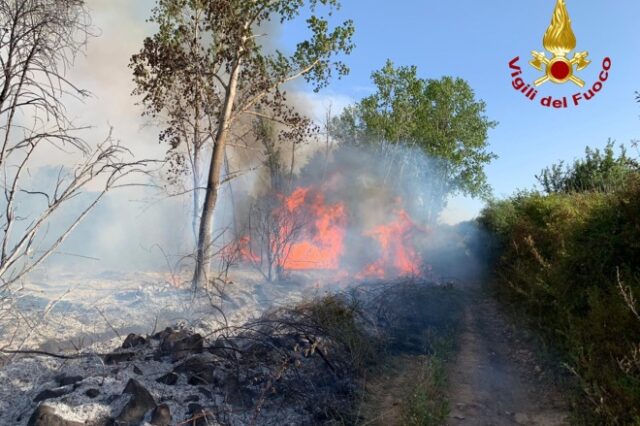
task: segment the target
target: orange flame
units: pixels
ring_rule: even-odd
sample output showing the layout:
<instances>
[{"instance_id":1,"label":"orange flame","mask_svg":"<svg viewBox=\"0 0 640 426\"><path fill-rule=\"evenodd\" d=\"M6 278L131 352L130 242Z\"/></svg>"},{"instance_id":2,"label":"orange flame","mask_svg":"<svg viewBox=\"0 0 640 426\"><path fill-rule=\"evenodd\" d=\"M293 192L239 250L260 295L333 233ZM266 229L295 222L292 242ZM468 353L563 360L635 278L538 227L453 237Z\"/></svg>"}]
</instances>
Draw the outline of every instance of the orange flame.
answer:
<instances>
[{"instance_id":1,"label":"orange flame","mask_svg":"<svg viewBox=\"0 0 640 426\"><path fill-rule=\"evenodd\" d=\"M310 225L303 230L302 240L292 244L289 254L285 259L283 267L290 270L321 269L338 269L344 249L344 239L346 232L346 210L343 203L338 203L331 205L326 204L324 195L319 192L312 193L309 188L298 188L284 202L290 212L299 209L304 209L304 214L308 214L310 219Z\"/></svg>"},{"instance_id":2,"label":"orange flame","mask_svg":"<svg viewBox=\"0 0 640 426\"><path fill-rule=\"evenodd\" d=\"M412 241L413 233L419 228L404 210L399 210L397 213L397 219L389 224L379 226L367 234L375 238L379 243L381 250L381 257L376 261L370 264L361 272L356 276L359 278L383 278L391 276L402 276L415 275L419 274L421 267L421 260Z\"/></svg>"},{"instance_id":3,"label":"orange flame","mask_svg":"<svg viewBox=\"0 0 640 426\"><path fill-rule=\"evenodd\" d=\"M344 202L328 203L322 191L311 187L301 187L292 192L288 197L281 196L281 205L273 213L278 214L278 209L285 209L289 214L304 218L302 229L283 257L280 266L285 270L330 270L335 272L335 277L346 278L354 275L346 269L343 260L344 256L353 253L345 253L345 242L347 234L348 220L347 208ZM378 246L378 257L372 260L360 271L355 274L355 279L380 278L387 278L420 274L423 265L414 243L415 235L423 235L428 231L417 225L411 218L408 213L397 207L394 211L394 218L391 222L378 225L370 230L362 232L362 236ZM244 259L255 261L259 260L251 253L249 237L242 237L238 243L238 247ZM279 230L282 235L290 235L289 230L284 228Z\"/></svg>"}]
</instances>

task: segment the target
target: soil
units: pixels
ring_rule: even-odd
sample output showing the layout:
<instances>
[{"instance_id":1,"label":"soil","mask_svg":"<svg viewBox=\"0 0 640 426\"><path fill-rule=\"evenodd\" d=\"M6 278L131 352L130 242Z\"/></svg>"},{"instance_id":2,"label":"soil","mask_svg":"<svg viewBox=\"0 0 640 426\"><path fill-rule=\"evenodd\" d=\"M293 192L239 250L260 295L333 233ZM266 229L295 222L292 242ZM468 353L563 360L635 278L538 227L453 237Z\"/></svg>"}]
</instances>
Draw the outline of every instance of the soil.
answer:
<instances>
[{"instance_id":1,"label":"soil","mask_svg":"<svg viewBox=\"0 0 640 426\"><path fill-rule=\"evenodd\" d=\"M367 381L366 386L366 398L361 405L359 414L361 419L359 426L402 426L402 410L403 398L407 395L407 390L415 386L415 378L419 376L425 361L425 356L401 355L393 358L383 372Z\"/></svg>"},{"instance_id":2,"label":"soil","mask_svg":"<svg viewBox=\"0 0 640 426\"><path fill-rule=\"evenodd\" d=\"M569 424L569 407L567 396L553 380L553 375L547 373L536 358L533 342L511 322L493 298L479 291L474 291L465 311L463 328L459 338L459 350L449 372L450 391L449 396L451 410L448 426L483 426L522 425L533 426L560 426Z\"/></svg>"},{"instance_id":3,"label":"soil","mask_svg":"<svg viewBox=\"0 0 640 426\"><path fill-rule=\"evenodd\" d=\"M462 326L457 338L457 351L447 363L449 414L446 426L558 426L569 425L570 407L566 393L557 381L557 372L550 372L550 361L540 362L535 349L535 339L526 329L514 323L493 297L476 288L467 288ZM366 425L402 426L402 409L407 390L412 388L425 361L425 356L405 355L393 356L385 370L367 380L365 396L360 409L361 426Z\"/></svg>"}]
</instances>

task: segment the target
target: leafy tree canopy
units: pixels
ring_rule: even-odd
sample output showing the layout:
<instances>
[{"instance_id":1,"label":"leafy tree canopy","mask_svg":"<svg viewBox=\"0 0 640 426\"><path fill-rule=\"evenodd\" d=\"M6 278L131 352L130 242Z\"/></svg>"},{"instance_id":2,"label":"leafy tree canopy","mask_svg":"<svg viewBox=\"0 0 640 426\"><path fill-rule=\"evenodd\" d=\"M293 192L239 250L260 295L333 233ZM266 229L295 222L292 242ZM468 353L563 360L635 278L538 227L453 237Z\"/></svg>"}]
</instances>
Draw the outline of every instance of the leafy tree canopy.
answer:
<instances>
[{"instance_id":1,"label":"leafy tree canopy","mask_svg":"<svg viewBox=\"0 0 640 426\"><path fill-rule=\"evenodd\" d=\"M340 6L339 0L158 0L150 20L159 26L158 33L145 39L141 50L130 59L136 86L134 94L141 96L146 113L154 117L165 114L169 124L161 138L170 142L172 150L185 144L194 178L194 190L199 187L197 175L198 153L205 143L213 144L200 223L196 224L199 204L194 195L194 231L197 225L197 250L194 286L204 282L213 254L214 212L222 179L227 142L246 116L260 117L280 123L285 129L282 133L293 140L301 140L312 130L308 120L287 103L283 86L292 80L303 79L319 90L327 85L333 75L343 76L349 70L337 57L352 51L353 22L348 20L339 25L330 25L328 17ZM305 13L309 37L300 41L289 55L277 49L266 49L264 41L274 22L293 21ZM235 172L225 172L229 180ZM180 171L181 163L177 162L176 170Z\"/></svg>"},{"instance_id":2,"label":"leafy tree canopy","mask_svg":"<svg viewBox=\"0 0 640 426\"><path fill-rule=\"evenodd\" d=\"M623 187L631 173L640 173L640 165L637 160L629 157L624 146L620 145L620 152L617 156L614 149L614 142L610 140L603 150L586 148L585 157L574 161L570 166L562 161L544 169L536 177L545 193L565 193L594 191L599 192L613 192Z\"/></svg>"},{"instance_id":3,"label":"leafy tree canopy","mask_svg":"<svg viewBox=\"0 0 640 426\"><path fill-rule=\"evenodd\" d=\"M485 116L486 105L482 100L477 100L473 90L465 80L458 78L425 79L418 77L416 66L395 67L389 60L382 69L373 73L372 79L377 91L349 108L333 120L332 127L333 135L340 143L377 146L400 145L418 147L434 160L435 177L440 178L442 205L446 203L446 197L459 193L474 196L487 196L491 193L483 168L497 156L488 151L488 131L498 124Z\"/></svg>"},{"instance_id":4,"label":"leafy tree canopy","mask_svg":"<svg viewBox=\"0 0 640 426\"><path fill-rule=\"evenodd\" d=\"M390 60L382 69L371 74L377 91L349 108L333 121L333 135L343 143L372 145L401 144L420 147L424 152L436 159L445 160L446 166L444 170L451 192L461 192L472 195L488 195L489 189L483 167L497 156L487 151L488 131L498 124L485 116L485 102L476 99L473 90L465 80L459 78L445 77L437 80L418 78L416 66L396 68Z\"/></svg>"}]
</instances>

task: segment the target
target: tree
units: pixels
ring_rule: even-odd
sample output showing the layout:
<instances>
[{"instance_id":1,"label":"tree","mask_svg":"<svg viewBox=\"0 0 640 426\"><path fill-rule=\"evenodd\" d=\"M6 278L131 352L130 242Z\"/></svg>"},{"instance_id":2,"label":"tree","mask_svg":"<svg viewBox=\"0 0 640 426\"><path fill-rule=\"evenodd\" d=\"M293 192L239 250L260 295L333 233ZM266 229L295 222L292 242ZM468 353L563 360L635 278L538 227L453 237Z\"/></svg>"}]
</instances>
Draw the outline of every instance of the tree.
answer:
<instances>
[{"instance_id":1,"label":"tree","mask_svg":"<svg viewBox=\"0 0 640 426\"><path fill-rule=\"evenodd\" d=\"M341 53L349 53L352 48L351 39L354 29L350 20L332 29L322 10L329 14L339 6L339 0L159 0L150 20L160 25L159 33L145 40L142 51L133 57L132 64L139 93L145 96L145 103L154 113L167 112L167 103L162 99L166 87L171 87L179 79L182 92L195 93L198 89L206 91L207 101L203 100L202 113L207 123L205 134L213 143L199 228L195 271L193 280L194 288L205 280L213 252L213 215L220 186L224 181L222 174L227 143L232 129L244 115L261 116L285 125L288 131L301 139L308 130L307 122L287 104L283 84L302 77L317 90L327 85L334 71L340 76L348 73L348 68L335 57ZM311 14L306 21L311 37L298 43L290 56L279 50L270 51L259 41L273 21L287 22L295 19L307 9ZM180 76L189 74L194 66L198 67L198 74L202 78L192 80ZM195 34L196 49L188 49L190 34ZM200 11L201 26L193 23L195 9Z\"/></svg>"},{"instance_id":2,"label":"tree","mask_svg":"<svg viewBox=\"0 0 640 426\"><path fill-rule=\"evenodd\" d=\"M382 69L372 74L372 80L376 88L376 92L344 110L342 114L333 120L332 133L340 143L378 147L396 170L392 175L403 172L418 173L427 180L423 182L427 193L430 221L434 220L449 196L459 193L474 196L486 196L491 192L483 168L497 156L487 151L488 131L497 125L485 116L485 102L476 99L473 91L467 82L459 78L445 77L437 80L418 78L416 66L396 68L390 60ZM406 147L415 147L427 154L431 160L431 171L419 170L412 166L412 159L406 157Z\"/></svg>"},{"instance_id":3,"label":"tree","mask_svg":"<svg viewBox=\"0 0 640 426\"><path fill-rule=\"evenodd\" d=\"M82 0L7 0L0 2L0 155L0 186L4 197L0 198L0 300L12 292L12 286L43 262L56 250L99 201L126 176L136 171L145 162L125 162L122 157L129 152L123 147L113 143L109 136L94 149L80 137L83 129L73 125L67 115L63 98L85 98L88 93L74 85L65 75L78 51L83 47L90 33L89 17ZM56 148L76 164L71 168L59 165L55 182L34 180L30 175L30 170L42 167L42 157L48 157ZM73 210L72 218L61 226L51 226L54 216ZM91 193L86 189L90 183L92 187Z\"/></svg>"},{"instance_id":4,"label":"tree","mask_svg":"<svg viewBox=\"0 0 640 426\"><path fill-rule=\"evenodd\" d=\"M614 151L614 142L610 140L602 151L588 147L585 150L585 157L574 161L573 165L567 165L562 161L544 169L535 177L547 194L558 193L585 192L591 191L600 192L614 192L624 187L630 175L640 173L640 164L635 159L628 157L624 145L620 145L620 153L617 157Z\"/></svg>"},{"instance_id":5,"label":"tree","mask_svg":"<svg viewBox=\"0 0 640 426\"><path fill-rule=\"evenodd\" d=\"M244 249L246 256L254 268L269 282L277 281L283 278L284 268L294 244L303 231L309 220L305 220L304 212L298 208L289 208L283 195L271 192L258 198L252 206L249 216L248 231L248 238L240 242L245 245Z\"/></svg>"},{"instance_id":6,"label":"tree","mask_svg":"<svg viewBox=\"0 0 640 426\"><path fill-rule=\"evenodd\" d=\"M258 117L254 120L253 127L253 132L257 140L263 148L264 164L268 173L268 187L271 193L282 193L284 189L284 177L282 159L281 160L282 151L281 147L274 123L271 121L262 117Z\"/></svg>"},{"instance_id":7,"label":"tree","mask_svg":"<svg viewBox=\"0 0 640 426\"><path fill-rule=\"evenodd\" d=\"M210 46L206 15L209 2L204 0L188 1L161 1L152 12L151 20L159 25L159 32L152 38L146 38L141 52L132 56L130 66L134 71L135 88L134 95L142 96L142 103L145 108L143 114L155 119L163 118L165 126L160 135L160 141L168 144L167 158L169 166L169 181L178 185L181 175L190 174L192 186L185 191L191 194L193 203L192 228L196 240L201 206L203 155L211 140L216 123L214 111L220 107L220 99L215 90L216 83L209 72L216 67L214 46Z\"/></svg>"}]
</instances>

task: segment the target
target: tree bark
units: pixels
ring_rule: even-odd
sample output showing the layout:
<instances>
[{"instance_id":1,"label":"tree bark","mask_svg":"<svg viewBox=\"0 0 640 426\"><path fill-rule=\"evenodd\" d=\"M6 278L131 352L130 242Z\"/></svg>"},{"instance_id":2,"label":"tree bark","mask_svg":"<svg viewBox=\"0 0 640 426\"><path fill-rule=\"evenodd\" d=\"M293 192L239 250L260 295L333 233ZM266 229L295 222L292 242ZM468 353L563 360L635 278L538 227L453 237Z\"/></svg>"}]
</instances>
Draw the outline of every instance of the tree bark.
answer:
<instances>
[{"instance_id":1,"label":"tree bark","mask_svg":"<svg viewBox=\"0 0 640 426\"><path fill-rule=\"evenodd\" d=\"M200 139L200 88L197 87L200 80L199 74L200 70L199 61L196 72L198 74L196 77L195 106L194 136L193 143L194 149L192 170L193 174L193 205L192 228L196 245L198 244L198 222L200 218L199 212L200 208L200 202L199 189L200 183L199 152L202 147ZM193 56L197 58L197 48L199 37L199 27L200 11L196 6L195 14L196 18L194 22L194 36L191 48Z\"/></svg>"},{"instance_id":2,"label":"tree bark","mask_svg":"<svg viewBox=\"0 0 640 426\"><path fill-rule=\"evenodd\" d=\"M193 203L192 226L193 235L195 240L195 244L198 245L198 224L200 217L200 193L200 169L198 164L200 160L199 155L199 151L200 147L195 146L194 150L192 171L193 173ZM197 129L194 133L197 134ZM198 140L194 138L194 140Z\"/></svg>"},{"instance_id":3,"label":"tree bark","mask_svg":"<svg viewBox=\"0 0 640 426\"><path fill-rule=\"evenodd\" d=\"M196 260L196 265L192 284L194 291L206 281L213 253L213 235L214 213L220 185L220 178L224 161L226 144L235 100L237 92L237 86L240 68L240 62L238 58L231 73L225 97L225 104L223 114L217 128L209 171L205 198L200 223Z\"/></svg>"},{"instance_id":4,"label":"tree bark","mask_svg":"<svg viewBox=\"0 0 640 426\"><path fill-rule=\"evenodd\" d=\"M291 154L291 158L290 169L288 187L289 185L289 190L290 192L293 188L294 166L295 168L295 149L296 147L295 140L292 140Z\"/></svg>"}]
</instances>

